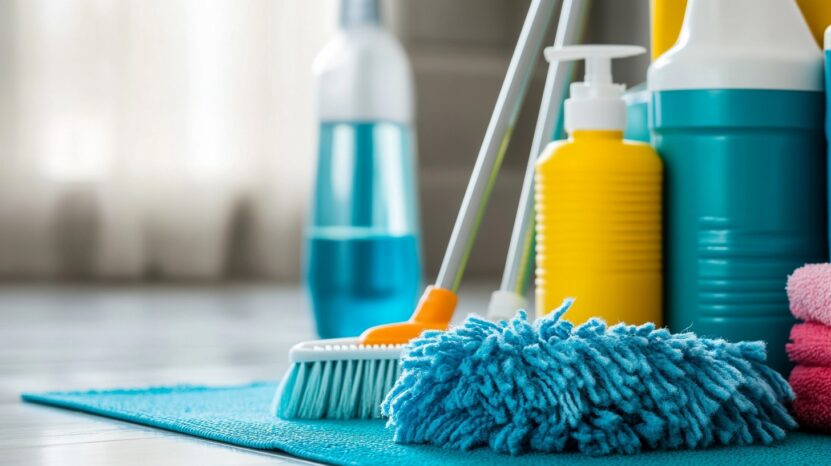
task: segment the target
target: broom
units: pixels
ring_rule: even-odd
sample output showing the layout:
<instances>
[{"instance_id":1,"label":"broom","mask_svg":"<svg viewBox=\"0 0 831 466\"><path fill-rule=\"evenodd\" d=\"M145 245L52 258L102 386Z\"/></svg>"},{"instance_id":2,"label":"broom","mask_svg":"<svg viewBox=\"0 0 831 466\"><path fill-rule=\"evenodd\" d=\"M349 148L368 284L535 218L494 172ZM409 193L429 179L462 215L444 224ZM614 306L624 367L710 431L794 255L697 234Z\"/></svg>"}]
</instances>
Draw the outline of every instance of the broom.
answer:
<instances>
[{"instance_id":1,"label":"broom","mask_svg":"<svg viewBox=\"0 0 831 466\"><path fill-rule=\"evenodd\" d=\"M300 418L307 419L330 418L340 419L380 417L380 403L399 375L399 361L403 346L426 330L446 330L454 312L457 299L456 292L488 199L515 124L545 37L547 27L555 11L556 0L533 0L527 14L469 183L435 285L427 288L409 321L370 328L357 339L336 339L305 342L295 346L289 355L292 366L279 387L273 405L276 416L287 419ZM564 9L559 22L563 25L569 15Z\"/></svg>"}]
</instances>

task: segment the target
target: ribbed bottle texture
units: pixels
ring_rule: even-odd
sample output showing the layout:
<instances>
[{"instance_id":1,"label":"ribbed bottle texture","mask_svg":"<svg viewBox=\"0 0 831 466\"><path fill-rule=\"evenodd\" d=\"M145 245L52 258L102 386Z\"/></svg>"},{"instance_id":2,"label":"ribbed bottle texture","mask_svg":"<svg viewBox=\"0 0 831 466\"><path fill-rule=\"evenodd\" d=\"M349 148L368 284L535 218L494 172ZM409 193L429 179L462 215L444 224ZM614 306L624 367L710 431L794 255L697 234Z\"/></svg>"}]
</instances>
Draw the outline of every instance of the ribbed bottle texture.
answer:
<instances>
[{"instance_id":1,"label":"ribbed bottle texture","mask_svg":"<svg viewBox=\"0 0 831 466\"><path fill-rule=\"evenodd\" d=\"M761 90L663 90L653 94L653 140L664 162L668 181L666 191L666 321L671 331L692 331L700 335L724 338L731 341L763 340L767 343L768 365L784 373L790 368L785 348L794 319L789 312L785 287L788 274L803 264L826 261L826 164L822 132L824 101L822 92Z\"/></svg>"},{"instance_id":2,"label":"ribbed bottle texture","mask_svg":"<svg viewBox=\"0 0 831 466\"><path fill-rule=\"evenodd\" d=\"M548 313L569 296L577 300L566 316L573 323L581 323L592 317L601 317L611 324L621 322L636 324L647 322L662 323L662 266L661 207L662 169L660 159L647 144L623 142L621 132L584 131L576 133L573 140L551 144L537 166L536 193L537 223L536 238L537 270L536 277L537 309L540 314Z\"/></svg>"}]
</instances>

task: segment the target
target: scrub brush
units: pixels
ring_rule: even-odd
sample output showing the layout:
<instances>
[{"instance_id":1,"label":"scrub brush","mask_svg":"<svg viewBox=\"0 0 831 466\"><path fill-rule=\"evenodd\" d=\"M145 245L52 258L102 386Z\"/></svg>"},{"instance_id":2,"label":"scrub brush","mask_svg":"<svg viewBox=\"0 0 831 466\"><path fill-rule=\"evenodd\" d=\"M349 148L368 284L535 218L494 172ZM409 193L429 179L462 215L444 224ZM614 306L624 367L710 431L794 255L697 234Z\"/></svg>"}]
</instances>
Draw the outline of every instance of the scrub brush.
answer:
<instances>
[{"instance_id":1,"label":"scrub brush","mask_svg":"<svg viewBox=\"0 0 831 466\"><path fill-rule=\"evenodd\" d=\"M621 324L609 327L597 318L577 327L561 318L573 301L567 300L561 307L532 324L522 312L509 322L496 323L473 316L449 332L427 332L409 345L401 362L402 374L381 406L397 443L422 444L465 450L486 446L500 453L515 455L532 451L547 452L579 451L588 455L632 454L651 449L693 449L721 445L770 444L785 437L787 431L798 427L784 405L793 400L793 392L781 375L766 365L765 342L730 342L720 339L700 338L691 333L672 334L651 324L636 326Z\"/></svg>"},{"instance_id":2,"label":"scrub brush","mask_svg":"<svg viewBox=\"0 0 831 466\"><path fill-rule=\"evenodd\" d=\"M295 418L311 419L326 418L344 419L380 417L380 403L398 376L400 356L403 346L426 330L447 330L458 300L456 293L495 179L498 172L542 47L548 26L553 17L556 2L551 0L532 0L525 20L461 206L435 285L427 288L409 321L370 328L357 339L333 339L302 343L291 349L290 356L291 368L278 389L273 408L277 416L288 419Z\"/></svg>"}]
</instances>

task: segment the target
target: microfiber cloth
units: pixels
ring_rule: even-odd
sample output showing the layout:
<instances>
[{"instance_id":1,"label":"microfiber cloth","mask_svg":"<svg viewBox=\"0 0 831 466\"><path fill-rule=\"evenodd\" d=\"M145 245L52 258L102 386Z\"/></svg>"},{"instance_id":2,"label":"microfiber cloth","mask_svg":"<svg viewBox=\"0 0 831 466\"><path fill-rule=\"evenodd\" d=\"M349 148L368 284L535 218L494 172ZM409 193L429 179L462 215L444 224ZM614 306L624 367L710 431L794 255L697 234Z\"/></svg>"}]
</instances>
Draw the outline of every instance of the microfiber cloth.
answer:
<instances>
[{"instance_id":1,"label":"microfiber cloth","mask_svg":"<svg viewBox=\"0 0 831 466\"><path fill-rule=\"evenodd\" d=\"M821 322L826 325L831 325L831 264L827 263L809 264L796 269L788 278L786 289L792 314L800 320Z\"/></svg>"},{"instance_id":2,"label":"microfiber cloth","mask_svg":"<svg viewBox=\"0 0 831 466\"><path fill-rule=\"evenodd\" d=\"M794 414L803 428L831 434L831 368L821 367L811 367L799 365L792 370L789 380L796 394L796 398L793 403Z\"/></svg>"},{"instance_id":3,"label":"microfiber cloth","mask_svg":"<svg viewBox=\"0 0 831 466\"><path fill-rule=\"evenodd\" d=\"M519 466L544 464L578 466L633 464L663 466L670 464L677 466L723 464L728 461L733 466L772 464L783 465L825 464L831 453L831 437L793 432L783 441L770 446L731 447L695 451L671 452L650 452L635 456L592 457L579 454L531 454L518 457L507 457L485 449L464 452L425 446L405 446L392 443L392 432L386 428L383 421L284 421L270 416L270 407L277 385L273 383L255 383L250 385L214 388L195 386L161 387L141 389L73 392L57 392L23 395L23 400L86 412L251 448L284 451L302 458L340 465L423 466L431 464L485 466Z\"/></svg>"},{"instance_id":4,"label":"microfiber cloth","mask_svg":"<svg viewBox=\"0 0 831 466\"><path fill-rule=\"evenodd\" d=\"M790 338L793 342L786 344L786 350L791 361L799 364L808 366L831 367L831 327L814 322L807 322L794 325L791 330Z\"/></svg>"}]
</instances>

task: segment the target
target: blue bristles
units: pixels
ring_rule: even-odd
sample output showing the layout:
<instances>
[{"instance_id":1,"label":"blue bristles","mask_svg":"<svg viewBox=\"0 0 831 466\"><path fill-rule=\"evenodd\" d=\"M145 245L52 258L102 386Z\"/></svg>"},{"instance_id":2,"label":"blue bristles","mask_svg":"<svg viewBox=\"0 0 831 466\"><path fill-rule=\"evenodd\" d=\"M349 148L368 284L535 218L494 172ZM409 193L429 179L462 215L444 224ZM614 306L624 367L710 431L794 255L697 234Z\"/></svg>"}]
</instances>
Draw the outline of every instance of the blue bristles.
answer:
<instances>
[{"instance_id":1,"label":"blue bristles","mask_svg":"<svg viewBox=\"0 0 831 466\"><path fill-rule=\"evenodd\" d=\"M649 449L694 449L717 445L769 443L782 439L796 424L783 404L794 399L786 380L767 366L764 342L734 342L696 337L693 333L674 334L650 324L639 326L616 325L610 328L597 319L576 327L561 318L572 302L567 303L533 325L522 311L509 322L496 323L470 316L463 325L447 332L427 332L409 345L402 361L401 376L381 406L398 443L423 443L461 450L487 446L500 453L516 455L532 451L550 452L577 451L592 455L632 454Z\"/></svg>"},{"instance_id":2,"label":"blue bristles","mask_svg":"<svg viewBox=\"0 0 831 466\"><path fill-rule=\"evenodd\" d=\"M272 408L276 415L284 419L360 419L381 418L380 405L385 396L390 390L399 374L399 361L395 359L345 359L341 360L326 360L295 363L284 378L279 388Z\"/></svg>"}]
</instances>

